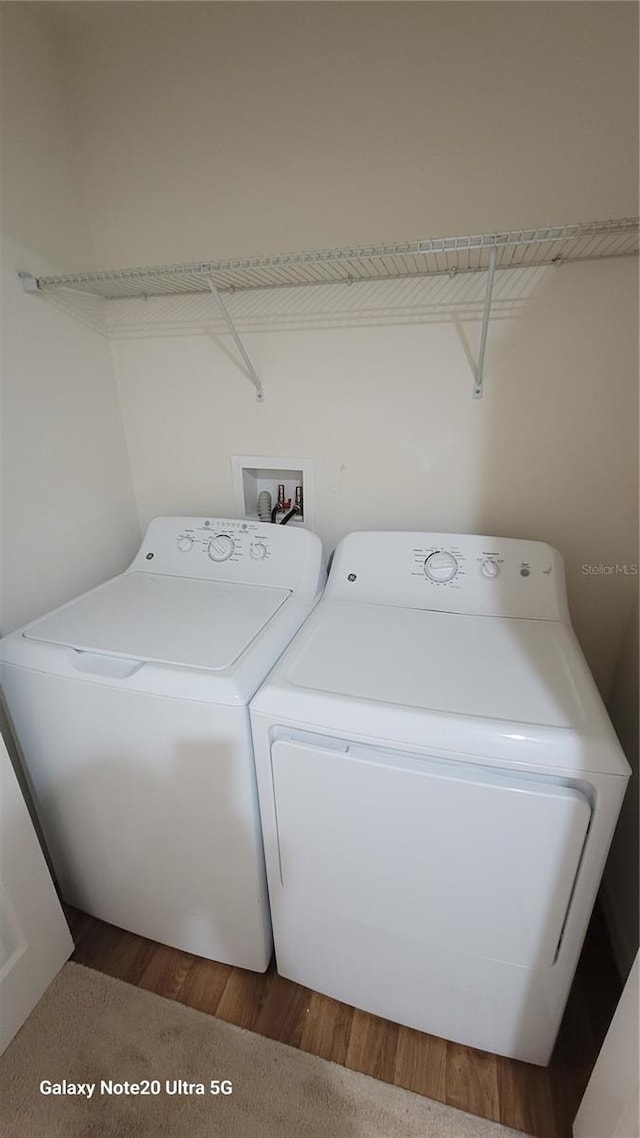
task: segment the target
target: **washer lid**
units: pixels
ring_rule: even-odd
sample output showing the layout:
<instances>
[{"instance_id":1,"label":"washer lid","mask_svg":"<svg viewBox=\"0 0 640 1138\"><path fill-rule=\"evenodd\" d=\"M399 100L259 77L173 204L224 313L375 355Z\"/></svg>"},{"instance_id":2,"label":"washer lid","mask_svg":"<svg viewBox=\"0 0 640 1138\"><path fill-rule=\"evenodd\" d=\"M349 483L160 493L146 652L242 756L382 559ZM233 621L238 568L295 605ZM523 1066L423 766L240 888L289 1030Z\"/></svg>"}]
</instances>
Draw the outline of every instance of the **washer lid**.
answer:
<instances>
[{"instance_id":1,"label":"washer lid","mask_svg":"<svg viewBox=\"0 0 640 1138\"><path fill-rule=\"evenodd\" d=\"M481 617L367 604L324 602L317 611L315 621L299 652L293 654L286 680L295 687L407 707L487 719L568 728L585 721L585 711L574 675L569 631L561 622L512 618Z\"/></svg>"},{"instance_id":2,"label":"washer lid","mask_svg":"<svg viewBox=\"0 0 640 1138\"><path fill-rule=\"evenodd\" d=\"M129 572L120 576L28 627L23 634L26 638L85 651L153 662L221 671L230 668L290 596L289 590Z\"/></svg>"}]
</instances>

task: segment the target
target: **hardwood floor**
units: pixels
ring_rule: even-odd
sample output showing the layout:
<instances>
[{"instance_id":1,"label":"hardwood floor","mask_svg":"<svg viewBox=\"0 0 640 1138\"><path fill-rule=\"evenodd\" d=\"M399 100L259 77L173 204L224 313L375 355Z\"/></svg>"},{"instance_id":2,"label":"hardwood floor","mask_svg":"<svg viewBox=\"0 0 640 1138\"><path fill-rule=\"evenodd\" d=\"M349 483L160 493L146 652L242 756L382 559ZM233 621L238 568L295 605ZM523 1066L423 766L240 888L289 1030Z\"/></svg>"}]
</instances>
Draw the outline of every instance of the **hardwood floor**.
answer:
<instances>
[{"instance_id":1,"label":"hardwood floor","mask_svg":"<svg viewBox=\"0 0 640 1138\"><path fill-rule=\"evenodd\" d=\"M603 920L597 909L593 917L551 1065L543 1069L462 1046L397 1025L320 995L278 976L273 965L264 976L207 960L148 941L67 907L67 914L76 946L72 959L85 965L260 1034L434 1099L519 1129L538 1138L571 1138L571 1124L621 991Z\"/></svg>"}]
</instances>

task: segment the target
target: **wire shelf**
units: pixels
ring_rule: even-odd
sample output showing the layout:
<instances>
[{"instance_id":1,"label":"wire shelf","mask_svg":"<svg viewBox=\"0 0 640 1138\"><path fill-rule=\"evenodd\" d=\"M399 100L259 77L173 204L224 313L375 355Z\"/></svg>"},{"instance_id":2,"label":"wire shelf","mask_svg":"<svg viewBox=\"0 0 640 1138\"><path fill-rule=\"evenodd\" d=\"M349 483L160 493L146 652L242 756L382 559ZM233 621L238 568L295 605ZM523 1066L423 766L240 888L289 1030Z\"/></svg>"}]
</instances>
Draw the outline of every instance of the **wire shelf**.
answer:
<instances>
[{"instance_id":1,"label":"wire shelf","mask_svg":"<svg viewBox=\"0 0 640 1138\"><path fill-rule=\"evenodd\" d=\"M496 269L504 269L634 255L638 253L639 217L632 217L599 222L565 225L495 234L430 239L387 245L315 251L289 254L38 277L21 273L26 290L71 289L101 297L108 300L208 293L212 285L223 292L419 277L428 275L479 272L489 269L492 250L496 251Z\"/></svg>"}]
</instances>

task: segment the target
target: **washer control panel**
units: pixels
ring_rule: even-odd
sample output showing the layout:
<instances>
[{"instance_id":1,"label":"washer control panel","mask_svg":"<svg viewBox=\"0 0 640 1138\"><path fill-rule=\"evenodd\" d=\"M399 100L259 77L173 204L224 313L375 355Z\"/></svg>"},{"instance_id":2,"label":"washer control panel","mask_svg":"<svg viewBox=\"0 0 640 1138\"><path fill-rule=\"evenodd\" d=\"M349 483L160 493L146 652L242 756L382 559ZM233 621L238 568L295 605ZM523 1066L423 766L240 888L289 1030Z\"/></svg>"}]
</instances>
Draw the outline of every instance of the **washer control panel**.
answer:
<instances>
[{"instance_id":1,"label":"washer control panel","mask_svg":"<svg viewBox=\"0 0 640 1138\"><path fill-rule=\"evenodd\" d=\"M273 535L266 532L268 527L261 523L231 519L205 519L200 525L188 524L175 537L175 548L179 553L200 555L204 552L209 560L220 565L229 561L236 562L244 557L257 561L268 561L273 555L273 543L270 539ZM191 524L192 519L186 519Z\"/></svg>"},{"instance_id":2,"label":"washer control panel","mask_svg":"<svg viewBox=\"0 0 640 1138\"><path fill-rule=\"evenodd\" d=\"M203 518L158 518L150 523L141 548L130 569L134 571L295 589L316 595L324 583L321 542L316 535L303 528L273 525L247 519Z\"/></svg>"},{"instance_id":3,"label":"washer control panel","mask_svg":"<svg viewBox=\"0 0 640 1138\"><path fill-rule=\"evenodd\" d=\"M349 534L336 551L325 596L341 599L471 614L569 620L562 557L557 551L545 543L515 539L453 534L381 532Z\"/></svg>"}]
</instances>

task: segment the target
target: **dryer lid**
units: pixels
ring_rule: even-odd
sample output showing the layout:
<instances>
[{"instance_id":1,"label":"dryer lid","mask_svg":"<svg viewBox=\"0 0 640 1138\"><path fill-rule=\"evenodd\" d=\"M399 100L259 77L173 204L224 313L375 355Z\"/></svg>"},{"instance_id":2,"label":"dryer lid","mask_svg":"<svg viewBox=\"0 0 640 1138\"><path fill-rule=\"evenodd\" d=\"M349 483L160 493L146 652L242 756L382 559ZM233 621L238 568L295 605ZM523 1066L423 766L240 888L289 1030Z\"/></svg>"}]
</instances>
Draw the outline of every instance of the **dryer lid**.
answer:
<instances>
[{"instance_id":1,"label":"dryer lid","mask_svg":"<svg viewBox=\"0 0 640 1138\"><path fill-rule=\"evenodd\" d=\"M287 669L287 680L292 686L336 695L455 715L565 728L584 722L585 712L572 664L571 633L562 623L554 621L472 616L379 605L324 601L317 610L314 624Z\"/></svg>"},{"instance_id":2,"label":"dryer lid","mask_svg":"<svg viewBox=\"0 0 640 1138\"><path fill-rule=\"evenodd\" d=\"M73 648L78 650L158 663L222 671L232 666L290 596L289 590L129 572L88 593L27 628L23 634L27 639Z\"/></svg>"}]
</instances>

